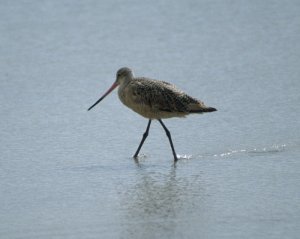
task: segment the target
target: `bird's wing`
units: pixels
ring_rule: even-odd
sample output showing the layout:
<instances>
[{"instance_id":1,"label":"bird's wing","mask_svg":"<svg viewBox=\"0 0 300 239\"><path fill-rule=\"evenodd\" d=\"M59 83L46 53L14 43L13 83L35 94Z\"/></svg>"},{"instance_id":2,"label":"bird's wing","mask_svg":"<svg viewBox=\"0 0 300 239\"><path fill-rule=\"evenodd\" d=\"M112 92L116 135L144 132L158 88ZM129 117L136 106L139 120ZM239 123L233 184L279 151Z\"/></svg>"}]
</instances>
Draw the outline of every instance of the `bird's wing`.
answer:
<instances>
[{"instance_id":1,"label":"bird's wing","mask_svg":"<svg viewBox=\"0 0 300 239\"><path fill-rule=\"evenodd\" d=\"M134 82L131 87L133 100L137 103L142 104L148 107L150 107L154 110L170 112L189 112L189 103L198 103L198 101L191 97L190 97L183 92L178 89L173 85L169 83L161 81L139 79Z\"/></svg>"}]
</instances>

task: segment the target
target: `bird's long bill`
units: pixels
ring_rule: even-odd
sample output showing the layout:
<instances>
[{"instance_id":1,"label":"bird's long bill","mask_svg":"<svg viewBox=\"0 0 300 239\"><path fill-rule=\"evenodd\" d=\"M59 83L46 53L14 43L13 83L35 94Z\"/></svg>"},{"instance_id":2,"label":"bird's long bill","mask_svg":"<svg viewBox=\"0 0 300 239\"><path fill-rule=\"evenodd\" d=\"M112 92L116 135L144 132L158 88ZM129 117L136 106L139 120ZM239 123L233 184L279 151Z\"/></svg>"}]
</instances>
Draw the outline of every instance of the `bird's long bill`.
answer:
<instances>
[{"instance_id":1,"label":"bird's long bill","mask_svg":"<svg viewBox=\"0 0 300 239\"><path fill-rule=\"evenodd\" d=\"M95 106L101 101L112 91L119 85L115 82L108 90L102 97L98 100L89 108L88 107L88 111L90 110Z\"/></svg>"}]
</instances>

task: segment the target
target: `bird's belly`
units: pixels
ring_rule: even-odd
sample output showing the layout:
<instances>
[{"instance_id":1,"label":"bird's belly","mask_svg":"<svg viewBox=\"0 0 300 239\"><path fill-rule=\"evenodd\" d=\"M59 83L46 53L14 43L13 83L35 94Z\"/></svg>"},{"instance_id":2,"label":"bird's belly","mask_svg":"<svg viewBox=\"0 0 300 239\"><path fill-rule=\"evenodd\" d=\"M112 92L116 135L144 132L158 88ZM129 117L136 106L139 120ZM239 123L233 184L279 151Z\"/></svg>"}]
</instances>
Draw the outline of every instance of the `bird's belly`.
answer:
<instances>
[{"instance_id":1,"label":"bird's belly","mask_svg":"<svg viewBox=\"0 0 300 239\"><path fill-rule=\"evenodd\" d=\"M137 104L128 105L124 104L135 112L146 118L151 119L161 119L175 117L183 117L187 114L183 113L179 113L164 111L156 110L151 107L147 106L149 105Z\"/></svg>"},{"instance_id":2,"label":"bird's belly","mask_svg":"<svg viewBox=\"0 0 300 239\"><path fill-rule=\"evenodd\" d=\"M162 111L153 107L152 107L149 105L138 102L135 102L125 97L120 97L121 102L129 108L135 112L146 118L151 119L161 119L175 117L184 117L188 114L186 113L180 112L176 112Z\"/></svg>"}]
</instances>

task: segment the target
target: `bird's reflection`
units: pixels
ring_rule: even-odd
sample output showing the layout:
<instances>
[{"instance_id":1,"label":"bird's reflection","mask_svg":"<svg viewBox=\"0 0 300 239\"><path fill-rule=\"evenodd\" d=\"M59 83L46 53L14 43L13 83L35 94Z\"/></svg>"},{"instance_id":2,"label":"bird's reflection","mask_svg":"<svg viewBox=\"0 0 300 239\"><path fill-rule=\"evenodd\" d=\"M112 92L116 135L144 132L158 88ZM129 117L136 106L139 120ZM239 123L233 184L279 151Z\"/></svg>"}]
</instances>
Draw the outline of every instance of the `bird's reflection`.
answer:
<instances>
[{"instance_id":1,"label":"bird's reflection","mask_svg":"<svg viewBox=\"0 0 300 239\"><path fill-rule=\"evenodd\" d=\"M132 189L125 193L122 199L124 208L125 224L125 233L132 238L148 238L151 234L154 238L167 234L171 237L175 232L176 226L178 226L179 215L181 215L183 211L187 212L189 209L186 207L189 200L186 201L189 188L191 184L189 179L178 177L176 175L176 168L172 165L166 174L165 167L163 170L149 169L140 164L136 160L137 166L138 179Z\"/></svg>"}]
</instances>

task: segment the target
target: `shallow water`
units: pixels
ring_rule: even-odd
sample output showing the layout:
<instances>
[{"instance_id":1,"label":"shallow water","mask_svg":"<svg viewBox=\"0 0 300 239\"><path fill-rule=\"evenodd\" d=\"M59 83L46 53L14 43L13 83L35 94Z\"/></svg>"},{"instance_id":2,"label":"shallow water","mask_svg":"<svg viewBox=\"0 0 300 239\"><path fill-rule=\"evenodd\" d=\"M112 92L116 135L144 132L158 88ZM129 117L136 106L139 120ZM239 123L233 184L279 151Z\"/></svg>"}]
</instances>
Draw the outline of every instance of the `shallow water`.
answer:
<instances>
[{"instance_id":1,"label":"shallow water","mask_svg":"<svg viewBox=\"0 0 300 239\"><path fill-rule=\"evenodd\" d=\"M0 4L0 70L1 74L0 85L0 133L0 238L297 238L300 231L300 183L299 94L300 58L299 1L253 1L249 2L189 1L180 2L164 1L155 3L148 1L83 1L32 1L20 2L7 1ZM148 121L123 106L114 92L91 111L86 111L114 81L116 70L123 66L131 66L136 74L169 81L218 110L214 113L164 121L171 132L176 151L181 159L174 168L171 150L165 134L158 122L152 123L149 136L142 149L138 163L132 159Z\"/></svg>"}]
</instances>

